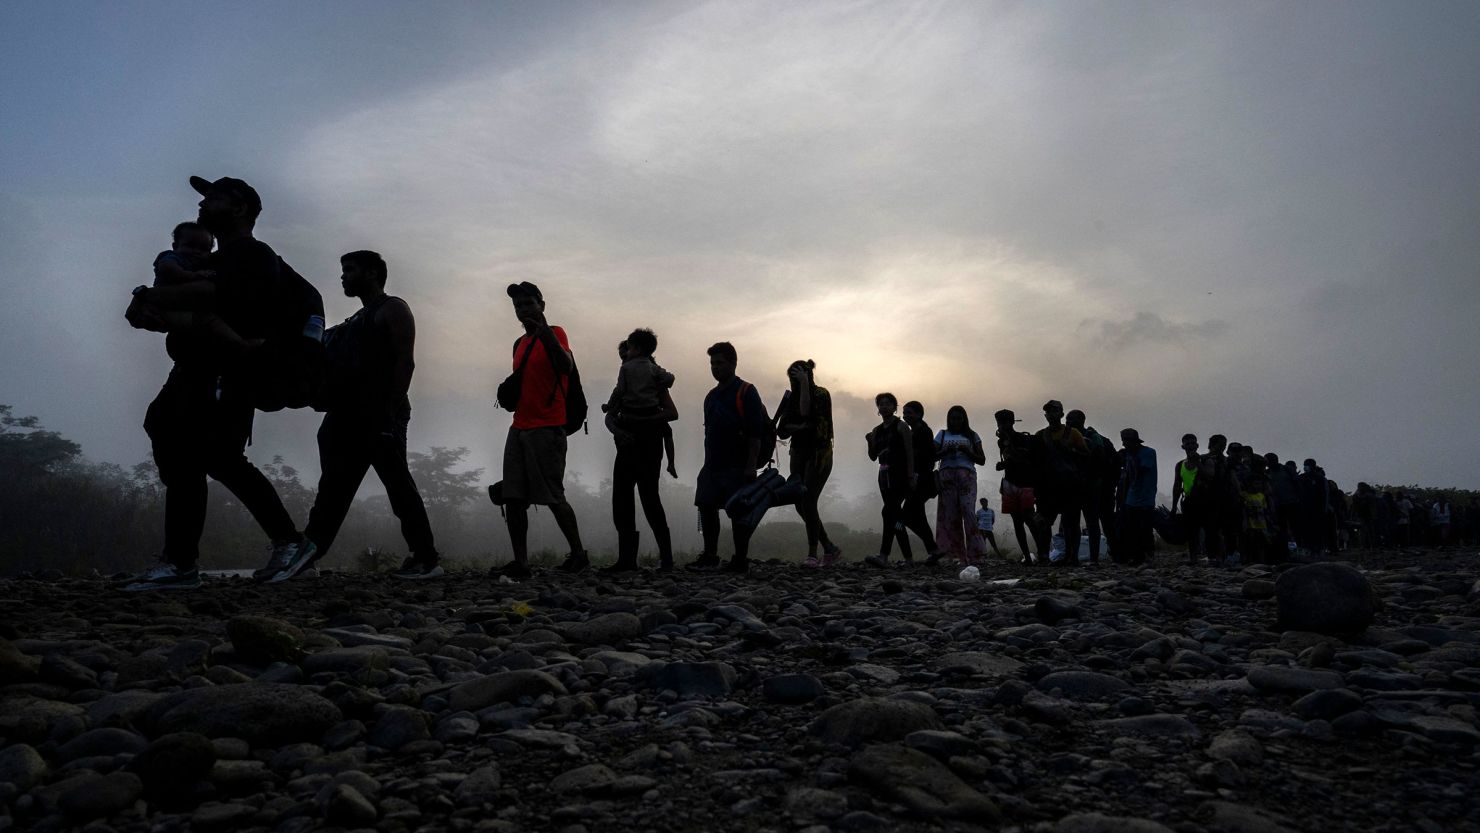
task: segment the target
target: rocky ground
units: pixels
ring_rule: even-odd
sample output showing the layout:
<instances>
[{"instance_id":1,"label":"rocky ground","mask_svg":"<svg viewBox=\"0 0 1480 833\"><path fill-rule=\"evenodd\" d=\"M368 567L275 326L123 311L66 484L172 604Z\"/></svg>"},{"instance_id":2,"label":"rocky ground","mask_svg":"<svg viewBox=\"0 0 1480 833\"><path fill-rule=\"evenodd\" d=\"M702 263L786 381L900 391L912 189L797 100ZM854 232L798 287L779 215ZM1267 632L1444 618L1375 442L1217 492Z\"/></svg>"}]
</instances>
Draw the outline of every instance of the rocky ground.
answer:
<instances>
[{"instance_id":1,"label":"rocky ground","mask_svg":"<svg viewBox=\"0 0 1480 833\"><path fill-rule=\"evenodd\" d=\"M820 573L762 563L749 575L542 576L514 585L468 574L413 585L367 575L328 575L269 588L227 579L189 593L125 596L100 580L0 581L0 830L84 828L90 831L261 830L756 830L993 829L1064 832L1479 830L1480 555L1452 553L1366 553L1359 567L1220 570L1173 565L1067 571L988 569L985 579L1021 577L1014 586L957 580L954 569L875 571L853 565Z\"/></svg>"}]
</instances>

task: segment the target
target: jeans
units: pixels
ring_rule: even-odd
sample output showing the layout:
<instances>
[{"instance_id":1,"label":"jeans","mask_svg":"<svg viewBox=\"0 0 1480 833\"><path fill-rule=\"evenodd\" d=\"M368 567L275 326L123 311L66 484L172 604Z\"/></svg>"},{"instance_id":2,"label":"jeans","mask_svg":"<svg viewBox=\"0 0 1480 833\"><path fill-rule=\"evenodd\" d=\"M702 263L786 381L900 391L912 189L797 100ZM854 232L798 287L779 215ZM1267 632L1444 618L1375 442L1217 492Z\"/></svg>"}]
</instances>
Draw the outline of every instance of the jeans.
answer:
<instances>
[{"instance_id":1,"label":"jeans","mask_svg":"<svg viewBox=\"0 0 1480 833\"><path fill-rule=\"evenodd\" d=\"M310 513L305 535L317 545L320 557L328 552L342 525L367 471L373 467L386 490L392 511L401 522L401 532L410 551L423 560L434 560L437 555L425 505L408 467L406 452L406 429L410 414L397 418L391 426L377 426L346 412L329 412L325 417L317 434L322 472L314 505ZM389 431L380 432L379 427L390 427Z\"/></svg>"}]
</instances>

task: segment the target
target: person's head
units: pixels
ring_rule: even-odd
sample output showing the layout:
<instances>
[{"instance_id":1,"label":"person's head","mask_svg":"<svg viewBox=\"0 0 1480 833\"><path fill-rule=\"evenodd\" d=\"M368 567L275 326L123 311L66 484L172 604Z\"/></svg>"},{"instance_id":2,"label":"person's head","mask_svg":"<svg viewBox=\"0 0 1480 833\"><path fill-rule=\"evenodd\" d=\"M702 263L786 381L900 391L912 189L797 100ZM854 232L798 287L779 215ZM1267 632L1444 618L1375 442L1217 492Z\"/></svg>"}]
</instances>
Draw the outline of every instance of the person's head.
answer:
<instances>
[{"instance_id":1,"label":"person's head","mask_svg":"<svg viewBox=\"0 0 1480 833\"><path fill-rule=\"evenodd\" d=\"M1231 458L1241 458L1244 447L1242 444L1235 442L1228 443L1227 452Z\"/></svg>"},{"instance_id":2,"label":"person's head","mask_svg":"<svg viewBox=\"0 0 1480 833\"><path fill-rule=\"evenodd\" d=\"M1249 462L1249 471L1256 475L1263 475L1266 470L1266 465L1262 457L1253 456Z\"/></svg>"},{"instance_id":3,"label":"person's head","mask_svg":"<svg viewBox=\"0 0 1480 833\"><path fill-rule=\"evenodd\" d=\"M725 383L735 377L738 361L737 354L733 345L728 342L719 342L712 345L707 351L709 358L712 377L719 383Z\"/></svg>"},{"instance_id":4,"label":"person's head","mask_svg":"<svg viewBox=\"0 0 1480 833\"><path fill-rule=\"evenodd\" d=\"M953 405L948 409L946 421L948 430L954 433L966 435L971 433L968 413L962 405Z\"/></svg>"},{"instance_id":5,"label":"person's head","mask_svg":"<svg viewBox=\"0 0 1480 833\"><path fill-rule=\"evenodd\" d=\"M229 177L223 177L213 182L193 175L189 181L191 186L202 198L198 204L198 222L214 235L250 233L262 209L260 197L252 187L242 180Z\"/></svg>"},{"instance_id":6,"label":"person's head","mask_svg":"<svg viewBox=\"0 0 1480 833\"><path fill-rule=\"evenodd\" d=\"M657 337L651 329L641 328L634 330L628 337L626 343L628 347L628 358L634 358L651 357L657 349Z\"/></svg>"},{"instance_id":7,"label":"person's head","mask_svg":"<svg viewBox=\"0 0 1480 833\"><path fill-rule=\"evenodd\" d=\"M999 436L1006 436L1015 430L1013 426L1016 422L1015 413L1009 409L1002 409L994 412L994 419L996 423Z\"/></svg>"},{"instance_id":8,"label":"person's head","mask_svg":"<svg viewBox=\"0 0 1480 833\"><path fill-rule=\"evenodd\" d=\"M898 407L897 399L894 394L887 392L882 392L875 396L876 409L880 417L887 419L893 417Z\"/></svg>"},{"instance_id":9,"label":"person's head","mask_svg":"<svg viewBox=\"0 0 1480 833\"><path fill-rule=\"evenodd\" d=\"M1199 447L1199 441L1195 434L1188 433L1183 435L1181 442L1181 448L1190 455L1198 453Z\"/></svg>"},{"instance_id":10,"label":"person's head","mask_svg":"<svg viewBox=\"0 0 1480 833\"><path fill-rule=\"evenodd\" d=\"M628 348L629 346L628 341L624 340L618 344L617 348L620 361L624 362L629 358Z\"/></svg>"},{"instance_id":11,"label":"person's head","mask_svg":"<svg viewBox=\"0 0 1480 833\"><path fill-rule=\"evenodd\" d=\"M545 307L542 293L537 285L528 281L507 285L506 293L510 299L516 316L521 322L525 322L532 316L543 314Z\"/></svg>"},{"instance_id":12,"label":"person's head","mask_svg":"<svg viewBox=\"0 0 1480 833\"><path fill-rule=\"evenodd\" d=\"M1062 422L1064 415L1064 410L1061 402L1057 400L1050 400L1043 405L1043 411L1046 421L1052 426L1057 426Z\"/></svg>"},{"instance_id":13,"label":"person's head","mask_svg":"<svg viewBox=\"0 0 1480 833\"><path fill-rule=\"evenodd\" d=\"M214 243L213 235L203 226L196 222L187 221L178 224L172 231L172 250L176 252L198 256L204 256L210 253Z\"/></svg>"},{"instance_id":14,"label":"person's head","mask_svg":"<svg viewBox=\"0 0 1480 833\"><path fill-rule=\"evenodd\" d=\"M1132 428L1121 429L1120 435L1123 448L1134 449L1141 447L1143 443L1137 430Z\"/></svg>"},{"instance_id":15,"label":"person's head","mask_svg":"<svg viewBox=\"0 0 1480 833\"><path fill-rule=\"evenodd\" d=\"M913 427L919 424L923 421L924 411L923 405L918 401L912 400L905 403L902 409L902 415L904 420Z\"/></svg>"},{"instance_id":16,"label":"person's head","mask_svg":"<svg viewBox=\"0 0 1480 833\"><path fill-rule=\"evenodd\" d=\"M1297 473L1298 469L1294 461L1292 460L1286 460L1284 464L1285 469L1290 473L1293 474Z\"/></svg>"},{"instance_id":17,"label":"person's head","mask_svg":"<svg viewBox=\"0 0 1480 833\"><path fill-rule=\"evenodd\" d=\"M1211 435L1208 441L1209 452L1218 455L1223 453L1227 446L1227 440L1225 436L1220 434Z\"/></svg>"},{"instance_id":18,"label":"person's head","mask_svg":"<svg viewBox=\"0 0 1480 833\"><path fill-rule=\"evenodd\" d=\"M814 384L815 361L808 359L794 361L788 366L787 375L792 388L799 391L803 385L810 386Z\"/></svg>"},{"instance_id":19,"label":"person's head","mask_svg":"<svg viewBox=\"0 0 1480 833\"><path fill-rule=\"evenodd\" d=\"M1083 411L1076 409L1068 412L1065 416L1065 424L1078 430L1083 431L1085 430L1086 417Z\"/></svg>"},{"instance_id":20,"label":"person's head","mask_svg":"<svg viewBox=\"0 0 1480 833\"><path fill-rule=\"evenodd\" d=\"M380 254L372 251L360 250L341 255L341 282L345 295L351 297L374 297L384 290L387 279L387 267Z\"/></svg>"},{"instance_id":21,"label":"person's head","mask_svg":"<svg viewBox=\"0 0 1480 833\"><path fill-rule=\"evenodd\" d=\"M1304 471L1313 473L1317 468L1317 462L1312 458L1306 458L1302 463Z\"/></svg>"},{"instance_id":22,"label":"person's head","mask_svg":"<svg viewBox=\"0 0 1480 833\"><path fill-rule=\"evenodd\" d=\"M989 509L990 507L988 498L983 497L978 501L983 509Z\"/></svg>"},{"instance_id":23,"label":"person's head","mask_svg":"<svg viewBox=\"0 0 1480 833\"><path fill-rule=\"evenodd\" d=\"M1263 459L1266 469L1271 469L1280 466L1279 454L1271 452L1263 455Z\"/></svg>"}]
</instances>

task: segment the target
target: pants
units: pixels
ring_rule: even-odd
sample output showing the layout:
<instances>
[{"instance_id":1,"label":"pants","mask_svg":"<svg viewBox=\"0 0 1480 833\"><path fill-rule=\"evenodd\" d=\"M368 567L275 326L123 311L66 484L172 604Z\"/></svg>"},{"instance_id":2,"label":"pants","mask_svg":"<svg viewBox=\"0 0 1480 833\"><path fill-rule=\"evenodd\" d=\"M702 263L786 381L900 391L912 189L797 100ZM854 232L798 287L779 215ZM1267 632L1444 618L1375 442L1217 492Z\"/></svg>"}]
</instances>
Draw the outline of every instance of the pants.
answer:
<instances>
[{"instance_id":1,"label":"pants","mask_svg":"<svg viewBox=\"0 0 1480 833\"><path fill-rule=\"evenodd\" d=\"M612 503L613 521L619 534L630 534L636 532L634 488L641 502L645 518L661 546L669 537L669 529L659 493L659 484L664 450L661 430L645 428L632 433L633 441L626 445L618 445L613 470Z\"/></svg>"},{"instance_id":2,"label":"pants","mask_svg":"<svg viewBox=\"0 0 1480 833\"><path fill-rule=\"evenodd\" d=\"M1217 506L1187 501L1184 506L1188 535L1188 556L1194 558L1204 553L1209 559L1221 561L1224 555L1224 535L1225 525L1219 515Z\"/></svg>"},{"instance_id":3,"label":"pants","mask_svg":"<svg viewBox=\"0 0 1480 833\"><path fill-rule=\"evenodd\" d=\"M908 495L900 509L899 520L903 527L913 533L929 551L934 552L935 536L931 529L924 506L931 499L926 481L922 480ZM934 478L934 472L928 472L921 475L922 478ZM902 552L908 553L907 549L902 546Z\"/></svg>"},{"instance_id":4,"label":"pants","mask_svg":"<svg viewBox=\"0 0 1480 833\"><path fill-rule=\"evenodd\" d=\"M1077 564L1081 533L1079 520L1082 509L1082 498L1080 492L1070 487L1048 490L1040 488L1037 493L1039 512L1042 520L1039 532L1038 546L1041 554L1049 552L1054 521L1061 516L1062 520L1060 529L1065 541L1065 561L1071 565Z\"/></svg>"},{"instance_id":5,"label":"pants","mask_svg":"<svg viewBox=\"0 0 1480 833\"><path fill-rule=\"evenodd\" d=\"M834 547L823 526L818 509L818 503L822 490L830 476L833 464L831 447L799 454L794 451L790 456L790 479L794 480L800 478L808 492L797 504L797 510L805 526L809 556L815 555L819 542L826 552Z\"/></svg>"},{"instance_id":6,"label":"pants","mask_svg":"<svg viewBox=\"0 0 1480 833\"><path fill-rule=\"evenodd\" d=\"M1117 529L1114 550L1117 561L1131 565L1142 564L1154 551L1153 529L1153 519L1155 510L1150 507L1122 507L1116 514Z\"/></svg>"},{"instance_id":7,"label":"pants","mask_svg":"<svg viewBox=\"0 0 1480 833\"><path fill-rule=\"evenodd\" d=\"M938 473L939 493L937 501L936 551L953 554L964 563L976 561L984 555L982 535L975 529L975 513L977 505L977 489L976 474L974 468L941 468Z\"/></svg>"},{"instance_id":8,"label":"pants","mask_svg":"<svg viewBox=\"0 0 1480 833\"><path fill-rule=\"evenodd\" d=\"M250 402L226 390L222 399L217 400L217 377L175 368L148 409L144 425L165 491L165 559L178 568L191 569L199 559L199 540L203 532L208 500L207 476L219 481L231 491L275 543L296 540L299 532L269 480L244 456L251 433L254 410Z\"/></svg>"},{"instance_id":9,"label":"pants","mask_svg":"<svg viewBox=\"0 0 1480 833\"><path fill-rule=\"evenodd\" d=\"M1085 531L1089 538L1090 560L1097 563L1100 558L1101 537L1102 529L1107 538L1115 538L1114 511L1114 492L1101 487L1092 487L1087 494L1082 510L1085 522Z\"/></svg>"},{"instance_id":10,"label":"pants","mask_svg":"<svg viewBox=\"0 0 1480 833\"><path fill-rule=\"evenodd\" d=\"M318 546L320 557L328 552L341 527L367 471L373 467L386 490L392 511L401 523L401 532L410 551L423 560L434 560L437 554L425 506L407 464L406 431L409 414L396 420L389 432L383 433L350 414L330 411L325 417L317 434L320 456L321 476L315 501L304 534Z\"/></svg>"}]
</instances>

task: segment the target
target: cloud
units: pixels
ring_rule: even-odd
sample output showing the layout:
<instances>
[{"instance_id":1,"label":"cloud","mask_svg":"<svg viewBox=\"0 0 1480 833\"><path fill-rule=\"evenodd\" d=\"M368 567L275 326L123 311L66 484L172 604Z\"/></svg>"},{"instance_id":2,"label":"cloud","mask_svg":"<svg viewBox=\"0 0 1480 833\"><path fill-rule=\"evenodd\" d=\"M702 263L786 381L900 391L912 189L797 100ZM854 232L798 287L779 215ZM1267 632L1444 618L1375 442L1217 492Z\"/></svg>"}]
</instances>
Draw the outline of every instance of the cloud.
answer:
<instances>
[{"instance_id":1,"label":"cloud","mask_svg":"<svg viewBox=\"0 0 1480 833\"><path fill-rule=\"evenodd\" d=\"M1213 339L1230 331L1230 323L1221 319L1212 319L1199 322L1184 322L1170 321L1155 313L1141 310L1128 319L1116 320L1101 318L1081 321L1080 329L1092 342L1118 351L1144 344L1181 346L1192 342Z\"/></svg>"}]
</instances>

